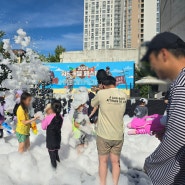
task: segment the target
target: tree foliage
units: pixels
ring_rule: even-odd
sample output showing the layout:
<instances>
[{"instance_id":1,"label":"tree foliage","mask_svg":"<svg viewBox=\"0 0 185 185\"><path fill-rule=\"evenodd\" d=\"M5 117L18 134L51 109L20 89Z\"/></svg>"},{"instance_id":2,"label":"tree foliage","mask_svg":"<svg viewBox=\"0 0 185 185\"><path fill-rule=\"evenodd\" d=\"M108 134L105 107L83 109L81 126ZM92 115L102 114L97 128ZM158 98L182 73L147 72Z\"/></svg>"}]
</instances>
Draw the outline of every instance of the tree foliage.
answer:
<instances>
[{"instance_id":1,"label":"tree foliage","mask_svg":"<svg viewBox=\"0 0 185 185\"><path fill-rule=\"evenodd\" d=\"M64 48L60 45L58 45L55 50L55 56L57 61L60 61L60 53L61 55L64 51L65 53L65 48Z\"/></svg>"},{"instance_id":2,"label":"tree foliage","mask_svg":"<svg viewBox=\"0 0 185 185\"><path fill-rule=\"evenodd\" d=\"M4 37L5 33L6 32L0 31L0 53L3 53L3 45L2 38Z\"/></svg>"},{"instance_id":3,"label":"tree foliage","mask_svg":"<svg viewBox=\"0 0 185 185\"><path fill-rule=\"evenodd\" d=\"M65 48L60 45L58 45L55 49L55 54L53 55L49 54L47 61L50 62L60 62L60 56L64 51L65 53Z\"/></svg>"},{"instance_id":4,"label":"tree foliage","mask_svg":"<svg viewBox=\"0 0 185 185\"><path fill-rule=\"evenodd\" d=\"M156 77L156 76L155 72L151 70L150 64L147 62L142 62L142 65L140 67L136 67L135 72L135 81L139 80L144 77L148 76L152 76ZM152 89L150 85L137 85L136 84L135 89L139 89L140 91L140 96L143 97L148 98L148 94L151 90Z\"/></svg>"}]
</instances>

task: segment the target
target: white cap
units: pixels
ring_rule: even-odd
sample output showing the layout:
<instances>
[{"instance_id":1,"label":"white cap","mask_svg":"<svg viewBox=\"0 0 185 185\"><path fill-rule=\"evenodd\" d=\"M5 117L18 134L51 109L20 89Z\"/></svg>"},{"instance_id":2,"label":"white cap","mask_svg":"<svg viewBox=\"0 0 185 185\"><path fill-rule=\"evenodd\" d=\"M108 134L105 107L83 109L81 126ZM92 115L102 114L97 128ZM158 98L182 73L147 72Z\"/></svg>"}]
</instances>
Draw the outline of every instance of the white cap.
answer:
<instances>
[{"instance_id":1,"label":"white cap","mask_svg":"<svg viewBox=\"0 0 185 185\"><path fill-rule=\"evenodd\" d=\"M147 105L148 104L148 100L145 98L140 98L142 99L138 100L146 104Z\"/></svg>"},{"instance_id":2,"label":"white cap","mask_svg":"<svg viewBox=\"0 0 185 185\"><path fill-rule=\"evenodd\" d=\"M78 93L80 94L75 94L74 97L72 104L72 105L74 108L75 109L76 109L82 105L84 105L88 100L87 96L88 97L87 95L89 94L85 93Z\"/></svg>"}]
</instances>

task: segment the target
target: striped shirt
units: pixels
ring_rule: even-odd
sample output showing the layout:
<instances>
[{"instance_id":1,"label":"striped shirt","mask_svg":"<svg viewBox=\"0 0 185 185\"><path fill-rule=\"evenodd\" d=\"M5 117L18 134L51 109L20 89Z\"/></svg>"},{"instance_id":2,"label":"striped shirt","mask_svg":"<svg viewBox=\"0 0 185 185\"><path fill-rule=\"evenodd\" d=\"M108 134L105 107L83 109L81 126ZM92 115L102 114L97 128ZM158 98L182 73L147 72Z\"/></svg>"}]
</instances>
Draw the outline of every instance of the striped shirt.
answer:
<instances>
[{"instance_id":1,"label":"striped shirt","mask_svg":"<svg viewBox=\"0 0 185 185\"><path fill-rule=\"evenodd\" d=\"M171 86L170 90L169 103L167 109L167 122L166 131L163 140L151 156L148 157L145 162L145 169L147 173L151 179L153 185L185 185L185 70L184 68L177 78Z\"/></svg>"}]
</instances>

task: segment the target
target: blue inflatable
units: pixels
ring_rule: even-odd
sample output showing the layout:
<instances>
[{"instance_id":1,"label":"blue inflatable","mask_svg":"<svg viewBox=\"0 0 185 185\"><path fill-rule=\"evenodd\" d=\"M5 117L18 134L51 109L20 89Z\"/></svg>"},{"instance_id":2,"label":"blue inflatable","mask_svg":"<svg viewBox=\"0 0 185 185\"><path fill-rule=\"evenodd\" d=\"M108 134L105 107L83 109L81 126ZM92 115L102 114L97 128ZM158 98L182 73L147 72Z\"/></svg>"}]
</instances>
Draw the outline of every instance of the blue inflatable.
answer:
<instances>
[{"instance_id":1,"label":"blue inflatable","mask_svg":"<svg viewBox=\"0 0 185 185\"><path fill-rule=\"evenodd\" d=\"M2 124L3 129L9 134L12 134L16 132L12 129L12 127L11 126L4 122Z\"/></svg>"}]
</instances>

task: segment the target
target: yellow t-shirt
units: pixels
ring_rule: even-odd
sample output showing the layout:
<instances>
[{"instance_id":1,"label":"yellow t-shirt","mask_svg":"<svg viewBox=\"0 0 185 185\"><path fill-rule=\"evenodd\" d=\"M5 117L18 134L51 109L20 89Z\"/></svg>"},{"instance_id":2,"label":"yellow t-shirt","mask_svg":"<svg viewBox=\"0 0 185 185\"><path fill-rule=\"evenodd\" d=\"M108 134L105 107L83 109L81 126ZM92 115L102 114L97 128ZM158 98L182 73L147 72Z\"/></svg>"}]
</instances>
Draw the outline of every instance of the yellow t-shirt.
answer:
<instances>
[{"instance_id":1,"label":"yellow t-shirt","mask_svg":"<svg viewBox=\"0 0 185 185\"><path fill-rule=\"evenodd\" d=\"M23 109L21 105L20 105L17 110L17 121L16 132L20 133L18 134L29 135L30 133L30 124L23 124L22 121L29 120L29 116L28 113L26 113Z\"/></svg>"},{"instance_id":2,"label":"yellow t-shirt","mask_svg":"<svg viewBox=\"0 0 185 185\"><path fill-rule=\"evenodd\" d=\"M100 90L92 101L91 103L93 107L99 106L99 111L97 127L97 135L105 139L110 140L122 140L123 138L124 130L123 119L126 107L127 97L127 96L122 90L115 88L109 88L111 89Z\"/></svg>"}]
</instances>

